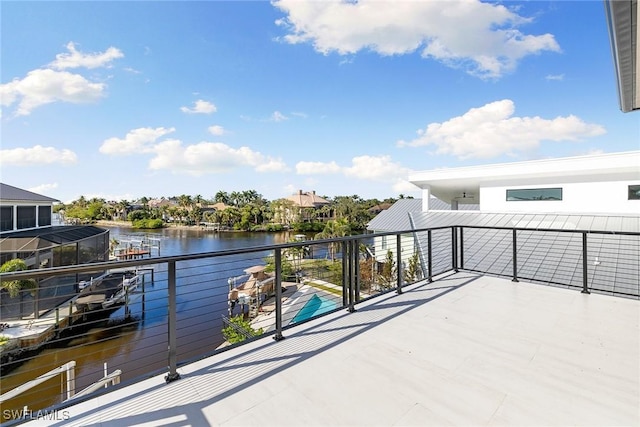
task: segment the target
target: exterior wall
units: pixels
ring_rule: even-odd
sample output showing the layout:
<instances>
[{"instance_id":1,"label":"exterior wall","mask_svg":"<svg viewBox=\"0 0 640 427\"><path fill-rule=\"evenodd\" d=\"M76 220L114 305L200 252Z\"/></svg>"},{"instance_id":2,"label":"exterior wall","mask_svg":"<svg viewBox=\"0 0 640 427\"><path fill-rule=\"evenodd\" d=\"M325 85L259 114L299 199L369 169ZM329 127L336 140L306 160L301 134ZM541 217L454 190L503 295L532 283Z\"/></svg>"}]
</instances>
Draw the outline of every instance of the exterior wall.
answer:
<instances>
[{"instance_id":1,"label":"exterior wall","mask_svg":"<svg viewBox=\"0 0 640 427\"><path fill-rule=\"evenodd\" d=\"M376 261L382 263L386 261L387 253L389 251L393 252L394 260L396 262L397 241L395 235L391 235L387 236L374 237L374 248L373 252L375 256ZM414 253L414 238L413 234L401 235L401 258L404 263L407 264Z\"/></svg>"},{"instance_id":2,"label":"exterior wall","mask_svg":"<svg viewBox=\"0 0 640 427\"><path fill-rule=\"evenodd\" d=\"M633 181L591 182L566 182L523 185L506 185L480 186L480 210L486 212L513 212L536 213L546 212L581 213L597 213L638 214L640 210L640 200L628 200L628 186L640 184L639 180ZM506 201L506 189L549 188L556 187L562 188L562 201Z\"/></svg>"}]
</instances>

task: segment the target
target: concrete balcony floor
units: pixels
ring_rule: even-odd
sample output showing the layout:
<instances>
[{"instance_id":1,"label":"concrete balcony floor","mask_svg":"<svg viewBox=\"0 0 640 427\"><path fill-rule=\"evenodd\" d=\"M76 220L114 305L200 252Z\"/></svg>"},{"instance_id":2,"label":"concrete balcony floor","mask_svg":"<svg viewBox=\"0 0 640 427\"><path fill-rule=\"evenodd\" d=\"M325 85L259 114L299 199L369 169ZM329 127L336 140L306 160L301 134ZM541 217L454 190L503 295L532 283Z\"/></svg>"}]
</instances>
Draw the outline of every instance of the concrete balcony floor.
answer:
<instances>
[{"instance_id":1,"label":"concrete balcony floor","mask_svg":"<svg viewBox=\"0 0 640 427\"><path fill-rule=\"evenodd\" d=\"M277 343L269 336L180 368L181 379L166 385L162 375L117 389L59 411L56 420L33 419L27 425L129 426L286 425L365 425L552 426L581 425L605 426L640 425L640 301L520 282L462 272L440 276L432 284L420 283L408 286L402 294L389 293L358 305L355 314L341 311L285 331L285 339Z\"/></svg>"}]
</instances>

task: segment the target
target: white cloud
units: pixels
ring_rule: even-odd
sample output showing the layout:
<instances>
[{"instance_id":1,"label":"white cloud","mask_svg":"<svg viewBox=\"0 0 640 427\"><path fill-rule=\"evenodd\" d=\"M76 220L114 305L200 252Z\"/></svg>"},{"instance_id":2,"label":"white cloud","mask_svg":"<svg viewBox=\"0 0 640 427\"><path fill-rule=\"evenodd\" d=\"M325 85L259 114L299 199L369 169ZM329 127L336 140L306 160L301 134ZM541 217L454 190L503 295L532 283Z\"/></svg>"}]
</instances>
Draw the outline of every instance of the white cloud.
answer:
<instances>
[{"instance_id":1,"label":"white cloud","mask_svg":"<svg viewBox=\"0 0 640 427\"><path fill-rule=\"evenodd\" d=\"M560 81L564 80L564 74L559 74L557 75L548 75L545 77L547 81L548 80L556 81Z\"/></svg>"},{"instance_id":2,"label":"white cloud","mask_svg":"<svg viewBox=\"0 0 640 427\"><path fill-rule=\"evenodd\" d=\"M194 106L191 108L184 106L180 108L181 111L188 114L209 114L213 113L217 111L217 109L215 105L207 101L202 100L198 100L194 102Z\"/></svg>"},{"instance_id":3,"label":"white cloud","mask_svg":"<svg viewBox=\"0 0 640 427\"><path fill-rule=\"evenodd\" d=\"M50 67L59 70L71 68L77 68L82 67L92 69L102 67L109 67L111 62L116 59L124 57L124 54L118 49L114 47L109 47L105 52L85 54L78 51L75 47L75 42L69 42L66 47L69 52L56 55L56 59L50 65Z\"/></svg>"},{"instance_id":4,"label":"white cloud","mask_svg":"<svg viewBox=\"0 0 640 427\"><path fill-rule=\"evenodd\" d=\"M399 194L403 194L407 195L409 193L416 193L416 197L421 197L421 190L414 184L405 179L397 179L392 186L393 191Z\"/></svg>"},{"instance_id":5,"label":"white cloud","mask_svg":"<svg viewBox=\"0 0 640 427\"><path fill-rule=\"evenodd\" d=\"M339 166L335 161L329 162L298 162L296 165L296 173L299 175L342 175L375 182L395 182L394 186L399 184L403 184L411 171L400 164L392 160L390 156L386 155L376 156L363 155L352 158L352 162L350 166Z\"/></svg>"},{"instance_id":6,"label":"white cloud","mask_svg":"<svg viewBox=\"0 0 640 427\"><path fill-rule=\"evenodd\" d=\"M296 173L302 175L312 175L329 174L333 174L340 173L343 169L334 161L328 163L318 162L309 162L301 161L296 164Z\"/></svg>"},{"instance_id":7,"label":"white cloud","mask_svg":"<svg viewBox=\"0 0 640 427\"><path fill-rule=\"evenodd\" d=\"M104 96L106 84L93 82L78 74L74 74L67 71L59 71L69 68L83 67L87 68L108 67L113 60L124 56L121 51L111 46L104 53L84 54L77 51L73 42L67 44L68 53L58 54L55 61L49 64L50 68L43 68L29 71L23 79L14 78L11 82L0 85L0 103L4 106L9 106L16 102L18 103L15 115L20 116L29 115L36 108L43 105L59 101L74 103L88 103L95 102Z\"/></svg>"},{"instance_id":8,"label":"white cloud","mask_svg":"<svg viewBox=\"0 0 640 427\"><path fill-rule=\"evenodd\" d=\"M285 115L278 111L274 111L271 116L270 119L270 121L277 122L288 120L288 116L287 118Z\"/></svg>"},{"instance_id":9,"label":"white cloud","mask_svg":"<svg viewBox=\"0 0 640 427\"><path fill-rule=\"evenodd\" d=\"M155 156L149 163L149 168L153 170L168 170L174 173L183 173L197 176L207 174L228 172L241 167L249 167L258 172L281 172L287 169L286 164L281 160L264 155L247 147L234 148L222 143L202 142L197 144L184 146L180 140L166 140L155 146L154 150Z\"/></svg>"},{"instance_id":10,"label":"white cloud","mask_svg":"<svg viewBox=\"0 0 640 427\"><path fill-rule=\"evenodd\" d=\"M165 127L151 128L140 128L132 130L123 138L112 137L104 141L99 150L102 154L117 155L126 155L140 153L148 153L153 152L156 141L160 138L175 131L175 128L163 128Z\"/></svg>"},{"instance_id":11,"label":"white cloud","mask_svg":"<svg viewBox=\"0 0 640 427\"><path fill-rule=\"evenodd\" d=\"M409 146L414 147L435 145L437 154L451 154L461 159L474 158L490 158L506 154L513 155L520 151L527 151L537 148L542 141L578 141L584 138L598 136L607 132L601 125L586 123L579 118L572 115L550 119L544 119L540 117L514 117L515 106L513 102L507 99L490 103L478 108L472 108L461 116L452 118L442 123L430 123L425 130L418 131L418 138L408 142L399 140L398 146Z\"/></svg>"},{"instance_id":12,"label":"white cloud","mask_svg":"<svg viewBox=\"0 0 640 427\"><path fill-rule=\"evenodd\" d=\"M174 132L175 128L160 128L140 128L131 130L124 138L110 138L104 141L99 150L101 153L113 155L152 154L148 167L152 170L167 170L173 173L181 173L199 176L204 174L229 172L241 167L251 167L257 172L281 172L289 170L283 160L262 154L247 147L233 148L223 143L201 142L197 144L185 145L178 139L160 139L164 136Z\"/></svg>"},{"instance_id":13,"label":"white cloud","mask_svg":"<svg viewBox=\"0 0 640 427\"><path fill-rule=\"evenodd\" d=\"M353 176L362 179L375 180L380 181L391 178L400 176L405 177L410 173L409 169L405 168L398 163L394 163L390 156L374 156L365 155L352 158L352 166L344 169L345 176Z\"/></svg>"},{"instance_id":14,"label":"white cloud","mask_svg":"<svg viewBox=\"0 0 640 427\"><path fill-rule=\"evenodd\" d=\"M53 147L45 147L38 145L28 148L22 148L6 149L0 150L0 165L4 166L28 166L52 164L73 164L77 162L77 156L73 151L66 149L61 150Z\"/></svg>"},{"instance_id":15,"label":"white cloud","mask_svg":"<svg viewBox=\"0 0 640 427\"><path fill-rule=\"evenodd\" d=\"M88 103L97 101L104 96L105 84L101 83L92 83L79 74L74 74L64 71L57 71L49 69L38 69L29 72L24 79L15 79L8 83L0 85L0 98L3 106L9 106L18 101L16 113L17 116L28 115L36 108L42 105L59 101L74 103Z\"/></svg>"},{"instance_id":16,"label":"white cloud","mask_svg":"<svg viewBox=\"0 0 640 427\"><path fill-rule=\"evenodd\" d=\"M38 186L29 188L27 188L27 191L30 191L38 194L45 195L55 189L59 187L57 183L52 183L50 184L42 184Z\"/></svg>"},{"instance_id":17,"label":"white cloud","mask_svg":"<svg viewBox=\"0 0 640 427\"><path fill-rule=\"evenodd\" d=\"M432 58L452 67L461 67L471 74L483 78L497 78L514 69L519 59L546 51L560 52L560 48L552 34L533 35L523 34L517 27L532 21L501 4L481 2L477 0L457 1L380 1L376 0L308 2L296 0L278 0L271 3L287 15L275 22L289 32L281 39L288 43L311 43L316 51L326 54L333 52L343 55L351 55L363 50L370 50L382 55L393 55L408 54L420 51L423 57Z\"/></svg>"},{"instance_id":18,"label":"white cloud","mask_svg":"<svg viewBox=\"0 0 640 427\"><path fill-rule=\"evenodd\" d=\"M208 132L215 136L220 136L225 134L225 130L222 126L218 125L214 125L209 127L208 128Z\"/></svg>"}]
</instances>

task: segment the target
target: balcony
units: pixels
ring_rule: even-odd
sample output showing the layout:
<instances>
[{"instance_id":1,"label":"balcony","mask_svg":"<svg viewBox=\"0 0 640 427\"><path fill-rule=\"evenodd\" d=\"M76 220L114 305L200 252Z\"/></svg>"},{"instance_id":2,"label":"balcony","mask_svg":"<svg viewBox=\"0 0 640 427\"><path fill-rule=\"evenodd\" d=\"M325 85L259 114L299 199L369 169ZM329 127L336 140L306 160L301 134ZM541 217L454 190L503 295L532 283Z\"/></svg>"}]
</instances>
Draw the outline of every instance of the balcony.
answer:
<instances>
[{"instance_id":1,"label":"balcony","mask_svg":"<svg viewBox=\"0 0 640 427\"><path fill-rule=\"evenodd\" d=\"M144 322L154 325L155 343L134 354L149 366L117 386L38 409L32 404L7 424L50 425L464 425L639 425L640 417L637 403L640 399L640 341L638 275L639 234L627 233L615 248L601 242L606 236L595 236L597 248L610 248L615 257L599 249L598 264L593 264L592 236L575 229L575 239L543 238L559 231L503 229L465 229L450 227L386 234L387 250L375 280L367 281L359 243L377 238L369 235L323 241L302 242L232 251L103 264L110 268L154 267L154 285L146 287L144 304L128 307L134 311L146 306ZM204 329L220 329L220 321L202 311L213 306L199 298L207 288L218 288L224 300L229 287L215 285L244 265L253 263L273 256L275 284L273 311L256 313L252 324L265 333L239 344L217 348ZM327 294L327 286L313 286L314 282L336 283L326 270L302 268L308 281L286 282L281 266L294 247L338 244L340 302L335 309L289 324L287 312L302 310L302 298L295 300L296 293ZM43 394L61 394L61 378L29 397L31 403ZM413 280L406 280L412 254L420 253L420 268ZM88 270L88 265L29 274L69 275L69 270ZM606 284L596 272L603 267L615 273ZM125 344L109 337L117 353L127 352ZM124 332L132 335L126 346L141 339L139 332ZM83 369L76 378L96 375L89 369ZM202 305L186 302L190 295ZM158 358L165 367L156 368Z\"/></svg>"}]
</instances>

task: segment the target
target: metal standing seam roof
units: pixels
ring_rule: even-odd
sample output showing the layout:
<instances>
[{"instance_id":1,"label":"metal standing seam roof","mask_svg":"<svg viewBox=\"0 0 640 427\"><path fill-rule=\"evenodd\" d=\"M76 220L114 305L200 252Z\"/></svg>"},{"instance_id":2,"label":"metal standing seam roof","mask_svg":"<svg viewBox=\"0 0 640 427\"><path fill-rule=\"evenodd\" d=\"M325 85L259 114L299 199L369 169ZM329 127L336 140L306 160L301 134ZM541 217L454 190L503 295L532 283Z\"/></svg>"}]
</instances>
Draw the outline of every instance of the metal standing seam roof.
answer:
<instances>
[{"instance_id":1,"label":"metal standing seam roof","mask_svg":"<svg viewBox=\"0 0 640 427\"><path fill-rule=\"evenodd\" d=\"M561 213L537 213L533 214L519 213L497 213L458 211L450 211L446 212L411 212L415 229L456 225L465 226L499 227L533 229L574 230L593 232L609 232L636 233L640 232L640 216L624 215L571 214Z\"/></svg>"},{"instance_id":2,"label":"metal standing seam roof","mask_svg":"<svg viewBox=\"0 0 640 427\"><path fill-rule=\"evenodd\" d=\"M412 228L408 212L422 212L422 199L398 199L390 208L379 213L373 220L369 222L367 228L374 231L395 231L408 230ZM437 198L430 199L430 206L432 210L441 211L451 211L451 205ZM467 204L458 206L460 210L469 211L473 211L478 210L478 204Z\"/></svg>"},{"instance_id":3,"label":"metal standing seam roof","mask_svg":"<svg viewBox=\"0 0 640 427\"><path fill-rule=\"evenodd\" d=\"M550 229L613 232L640 232L640 216L630 215L559 213L497 213L468 210L446 210L449 205L437 199L431 200L443 210L422 212L422 199L400 199L390 208L382 212L369 223L367 228L372 231L397 231L458 225L463 226L500 227L535 229ZM472 205L464 205L468 208Z\"/></svg>"}]
</instances>

